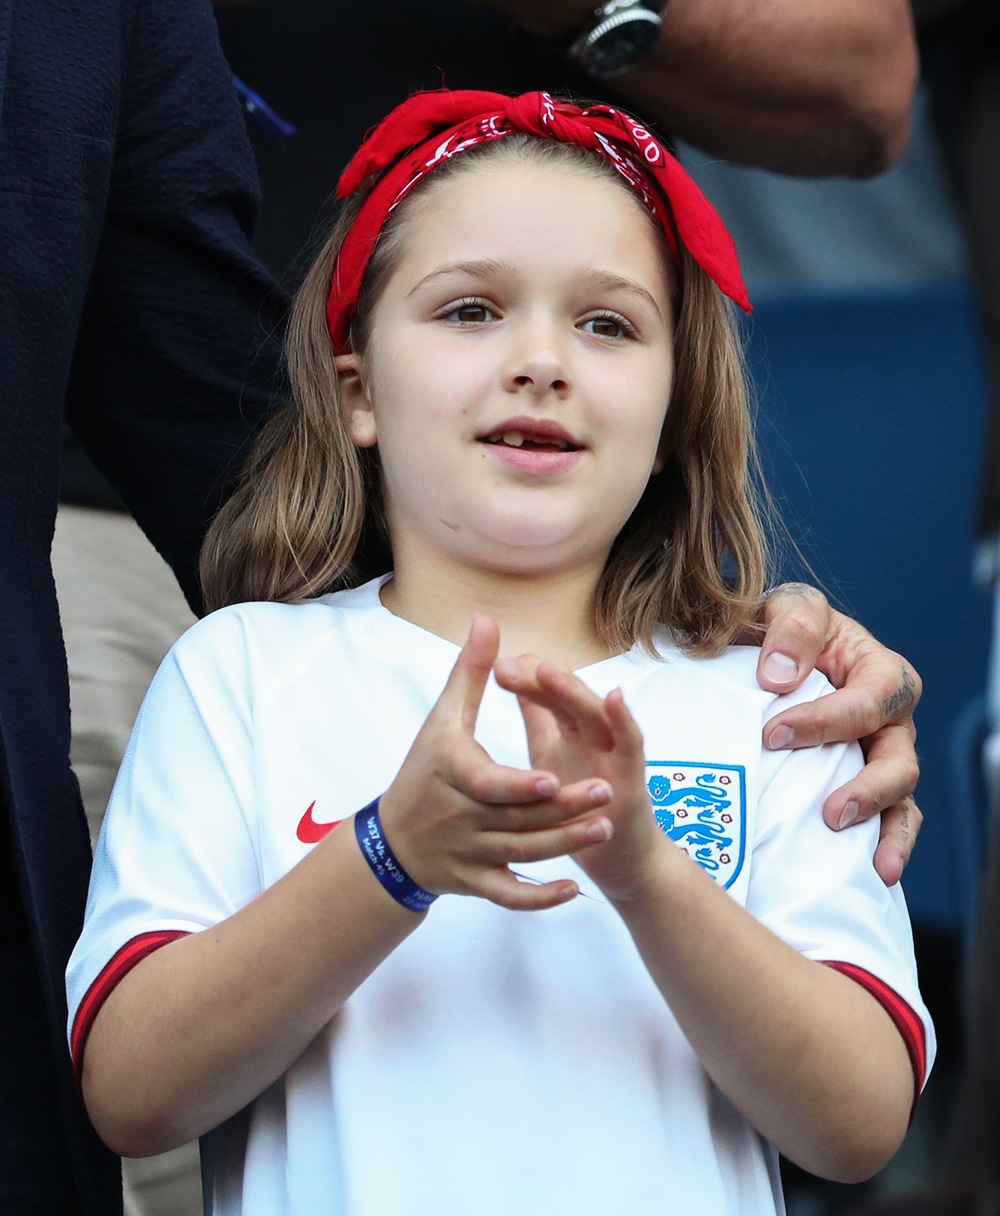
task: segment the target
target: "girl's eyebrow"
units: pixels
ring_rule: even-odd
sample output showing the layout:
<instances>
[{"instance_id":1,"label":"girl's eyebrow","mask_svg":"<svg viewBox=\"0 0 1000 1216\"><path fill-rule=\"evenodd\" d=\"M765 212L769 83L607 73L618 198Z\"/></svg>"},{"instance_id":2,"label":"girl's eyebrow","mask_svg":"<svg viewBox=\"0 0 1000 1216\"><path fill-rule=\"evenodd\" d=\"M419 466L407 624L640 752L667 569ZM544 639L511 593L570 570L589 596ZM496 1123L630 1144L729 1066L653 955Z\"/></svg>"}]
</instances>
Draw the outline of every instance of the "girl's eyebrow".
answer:
<instances>
[{"instance_id":1,"label":"girl's eyebrow","mask_svg":"<svg viewBox=\"0 0 1000 1216\"><path fill-rule=\"evenodd\" d=\"M514 268L510 263L503 260L488 258L479 260L459 261L445 264L426 275L412 288L408 295L412 295L428 282L438 277L456 274L466 274L472 276L480 276L492 274L514 274Z\"/></svg>"},{"instance_id":2,"label":"girl's eyebrow","mask_svg":"<svg viewBox=\"0 0 1000 1216\"><path fill-rule=\"evenodd\" d=\"M587 276L596 286L609 290L624 290L637 295L651 306L659 317L663 319L662 311L654 297L648 290L636 281L612 272L594 269L587 272Z\"/></svg>"}]
</instances>

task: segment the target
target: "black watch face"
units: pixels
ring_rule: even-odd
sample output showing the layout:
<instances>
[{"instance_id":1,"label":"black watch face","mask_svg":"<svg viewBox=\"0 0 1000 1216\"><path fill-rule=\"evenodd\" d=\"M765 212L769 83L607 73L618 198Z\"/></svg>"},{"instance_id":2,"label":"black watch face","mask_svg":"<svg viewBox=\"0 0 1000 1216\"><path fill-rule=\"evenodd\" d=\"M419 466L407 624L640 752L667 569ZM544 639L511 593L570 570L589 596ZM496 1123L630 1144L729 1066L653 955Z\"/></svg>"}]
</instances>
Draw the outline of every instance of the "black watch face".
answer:
<instances>
[{"instance_id":1,"label":"black watch face","mask_svg":"<svg viewBox=\"0 0 1000 1216\"><path fill-rule=\"evenodd\" d=\"M595 75L603 76L621 74L652 51L658 40L660 31L660 23L644 20L634 20L608 31L592 45L589 52L589 70Z\"/></svg>"}]
</instances>

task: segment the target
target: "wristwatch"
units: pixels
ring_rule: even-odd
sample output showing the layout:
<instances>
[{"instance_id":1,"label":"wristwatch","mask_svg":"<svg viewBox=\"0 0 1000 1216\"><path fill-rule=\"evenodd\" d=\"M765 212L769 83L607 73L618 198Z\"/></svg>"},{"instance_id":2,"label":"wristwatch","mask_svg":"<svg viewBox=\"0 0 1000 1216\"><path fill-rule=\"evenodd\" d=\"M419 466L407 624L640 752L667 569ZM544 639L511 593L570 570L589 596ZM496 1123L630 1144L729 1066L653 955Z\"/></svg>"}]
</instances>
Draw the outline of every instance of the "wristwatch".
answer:
<instances>
[{"instance_id":1,"label":"wristwatch","mask_svg":"<svg viewBox=\"0 0 1000 1216\"><path fill-rule=\"evenodd\" d=\"M571 43L567 51L591 76L601 79L616 77L629 71L656 46L667 0L609 0L597 7L594 16L594 24Z\"/></svg>"}]
</instances>

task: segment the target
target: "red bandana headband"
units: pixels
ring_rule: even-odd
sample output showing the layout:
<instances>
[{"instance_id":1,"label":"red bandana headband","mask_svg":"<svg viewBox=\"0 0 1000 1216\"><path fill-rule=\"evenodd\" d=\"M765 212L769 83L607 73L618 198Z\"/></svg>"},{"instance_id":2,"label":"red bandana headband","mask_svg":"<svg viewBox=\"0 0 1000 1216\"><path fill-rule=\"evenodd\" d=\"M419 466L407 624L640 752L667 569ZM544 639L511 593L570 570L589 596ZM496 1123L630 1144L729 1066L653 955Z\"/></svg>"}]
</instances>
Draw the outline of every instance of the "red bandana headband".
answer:
<instances>
[{"instance_id":1,"label":"red bandana headband","mask_svg":"<svg viewBox=\"0 0 1000 1216\"><path fill-rule=\"evenodd\" d=\"M533 92L514 97L491 92L442 90L414 94L385 118L357 152L340 179L337 193L342 199L356 191L369 176L386 171L374 187L344 241L334 272L327 308L328 327L335 350L341 354L349 349L348 338L367 264L388 216L424 176L452 157L475 146L519 132L579 145L603 156L626 179L659 222L676 259L680 241L721 290L745 311L751 311L732 238L714 208L677 160L646 129L620 110L604 105L582 108L555 100L546 92Z\"/></svg>"}]
</instances>

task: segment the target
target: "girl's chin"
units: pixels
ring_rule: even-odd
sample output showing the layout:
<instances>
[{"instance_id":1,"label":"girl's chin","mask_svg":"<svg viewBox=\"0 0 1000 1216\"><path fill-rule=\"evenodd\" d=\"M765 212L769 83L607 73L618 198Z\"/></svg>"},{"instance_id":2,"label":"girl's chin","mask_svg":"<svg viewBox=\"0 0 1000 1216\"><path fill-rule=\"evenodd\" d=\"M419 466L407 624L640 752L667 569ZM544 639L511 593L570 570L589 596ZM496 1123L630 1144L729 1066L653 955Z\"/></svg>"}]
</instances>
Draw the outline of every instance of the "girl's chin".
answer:
<instances>
[{"instance_id":1,"label":"girl's chin","mask_svg":"<svg viewBox=\"0 0 1000 1216\"><path fill-rule=\"evenodd\" d=\"M595 556L593 544L581 544L581 538L570 529L553 526L553 521L534 520L508 521L502 526L463 529L459 532L449 532L447 539L453 556L465 557L471 565L521 573L537 570L549 572L556 568L591 563Z\"/></svg>"}]
</instances>

